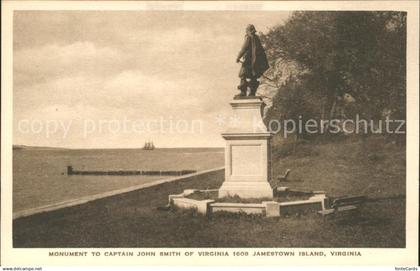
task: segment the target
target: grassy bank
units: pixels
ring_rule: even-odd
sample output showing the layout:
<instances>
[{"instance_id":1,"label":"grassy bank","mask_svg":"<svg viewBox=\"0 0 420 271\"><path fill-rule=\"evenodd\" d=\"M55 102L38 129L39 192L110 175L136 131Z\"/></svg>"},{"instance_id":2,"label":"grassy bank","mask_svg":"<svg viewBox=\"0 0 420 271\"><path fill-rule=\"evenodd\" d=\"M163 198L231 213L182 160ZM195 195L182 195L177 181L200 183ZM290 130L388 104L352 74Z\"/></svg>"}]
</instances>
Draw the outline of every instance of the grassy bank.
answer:
<instances>
[{"instance_id":1,"label":"grassy bank","mask_svg":"<svg viewBox=\"0 0 420 271\"><path fill-rule=\"evenodd\" d=\"M378 198L405 195L406 191L406 175L405 171L406 159L405 146L399 146L381 136L371 136L367 138L350 137L330 142L308 142L298 144L294 152L291 144L273 148L273 164L274 176L281 175L288 169L292 169L288 178L289 182L279 183L274 181L273 186L279 185L292 187L297 189L316 190L323 190L334 196L365 194L369 197Z\"/></svg>"},{"instance_id":2,"label":"grassy bank","mask_svg":"<svg viewBox=\"0 0 420 271\"><path fill-rule=\"evenodd\" d=\"M166 184L103 199L83 205L15 220L13 227L14 247L405 247L405 152L394 144L385 142L380 137L363 140L347 140L331 143L309 143L297 146L296 151L285 155L275 148L273 167L276 174L281 174L288 168L292 169L288 182L277 183L277 185L316 190L324 190L333 196L363 193L372 199L365 204L358 219L324 219L314 214L281 218L268 218L238 215L218 215L211 218L194 216L187 212L157 211L157 207L166 204L168 194L178 193L187 188L218 188L223 181L223 172L218 172L205 178L194 178L187 181Z\"/></svg>"}]
</instances>

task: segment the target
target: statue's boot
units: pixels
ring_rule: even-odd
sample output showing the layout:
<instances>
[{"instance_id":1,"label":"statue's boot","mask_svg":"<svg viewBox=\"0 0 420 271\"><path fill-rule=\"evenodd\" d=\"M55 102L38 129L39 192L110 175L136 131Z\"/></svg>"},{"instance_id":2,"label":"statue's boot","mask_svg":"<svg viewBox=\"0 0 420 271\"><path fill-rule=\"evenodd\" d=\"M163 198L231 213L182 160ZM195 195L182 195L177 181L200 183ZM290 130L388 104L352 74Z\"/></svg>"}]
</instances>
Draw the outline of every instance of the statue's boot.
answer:
<instances>
[{"instance_id":1,"label":"statue's boot","mask_svg":"<svg viewBox=\"0 0 420 271\"><path fill-rule=\"evenodd\" d=\"M252 80L250 83L250 92L249 96L255 96L256 94L257 89L260 83L258 80Z\"/></svg>"},{"instance_id":2,"label":"statue's boot","mask_svg":"<svg viewBox=\"0 0 420 271\"><path fill-rule=\"evenodd\" d=\"M240 85L237 87L240 91L241 92L237 95L235 96L246 96L247 88L248 83L247 82L245 78L241 78Z\"/></svg>"},{"instance_id":3,"label":"statue's boot","mask_svg":"<svg viewBox=\"0 0 420 271\"><path fill-rule=\"evenodd\" d=\"M236 98L246 97L246 90L240 89L241 92L238 94L233 97Z\"/></svg>"}]
</instances>

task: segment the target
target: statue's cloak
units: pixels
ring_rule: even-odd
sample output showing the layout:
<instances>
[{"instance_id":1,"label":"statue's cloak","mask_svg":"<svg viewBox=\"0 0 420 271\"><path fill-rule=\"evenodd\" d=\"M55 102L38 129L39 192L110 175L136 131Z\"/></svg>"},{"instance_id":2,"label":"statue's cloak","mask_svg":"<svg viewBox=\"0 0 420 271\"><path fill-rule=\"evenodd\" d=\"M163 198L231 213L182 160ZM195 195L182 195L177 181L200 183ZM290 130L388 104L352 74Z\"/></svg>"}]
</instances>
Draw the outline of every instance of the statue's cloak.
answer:
<instances>
[{"instance_id":1,"label":"statue's cloak","mask_svg":"<svg viewBox=\"0 0 420 271\"><path fill-rule=\"evenodd\" d=\"M259 78L269 67L267 59L264 48L262 46L259 37L255 34L250 35L245 35L245 40L241 50L238 55L239 60L242 56L244 60L238 77L243 77L250 78L254 77Z\"/></svg>"}]
</instances>

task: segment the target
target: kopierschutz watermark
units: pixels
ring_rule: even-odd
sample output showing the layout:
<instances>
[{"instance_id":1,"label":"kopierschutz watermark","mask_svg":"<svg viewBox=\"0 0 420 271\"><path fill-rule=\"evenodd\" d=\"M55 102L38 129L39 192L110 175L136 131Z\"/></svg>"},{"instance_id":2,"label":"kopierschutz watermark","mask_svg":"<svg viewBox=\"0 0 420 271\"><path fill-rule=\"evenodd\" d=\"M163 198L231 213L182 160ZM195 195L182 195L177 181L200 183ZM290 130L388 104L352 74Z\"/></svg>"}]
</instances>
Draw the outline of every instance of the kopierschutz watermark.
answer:
<instances>
[{"instance_id":1,"label":"kopierschutz watermark","mask_svg":"<svg viewBox=\"0 0 420 271\"><path fill-rule=\"evenodd\" d=\"M311 119L303 120L301 116L296 120L291 119L279 120L273 119L268 121L267 126L261 125L261 121L257 118L254 118L254 131L258 132L267 131L276 134L280 134L285 138L292 134L336 134L340 133L349 134L405 134L405 127L406 121L404 120L388 119L390 118L375 120L368 120L361 118L357 114L354 119L341 119L321 120Z\"/></svg>"},{"instance_id":2,"label":"kopierschutz watermark","mask_svg":"<svg viewBox=\"0 0 420 271\"><path fill-rule=\"evenodd\" d=\"M46 138L57 137L66 138L71 134L78 133L82 138L86 138L97 135L134 134L203 134L205 121L201 119L188 120L171 116L167 117L162 116L154 119L130 119L126 117L119 119L66 119L62 120L58 119L43 120L35 119L22 119L17 122L17 131L22 134L31 135L40 135ZM311 119L303 120L301 116L296 120L291 119L281 120L272 119L265 124L259 119L255 117L252 124L254 132L269 132L287 137L292 134L336 134L340 133L351 134L405 134L405 120L386 119L382 120L369 120L363 119L357 114L355 119L343 119L321 120ZM238 118L218 116L215 121L219 126L224 125L238 127L242 124L249 125Z\"/></svg>"}]
</instances>

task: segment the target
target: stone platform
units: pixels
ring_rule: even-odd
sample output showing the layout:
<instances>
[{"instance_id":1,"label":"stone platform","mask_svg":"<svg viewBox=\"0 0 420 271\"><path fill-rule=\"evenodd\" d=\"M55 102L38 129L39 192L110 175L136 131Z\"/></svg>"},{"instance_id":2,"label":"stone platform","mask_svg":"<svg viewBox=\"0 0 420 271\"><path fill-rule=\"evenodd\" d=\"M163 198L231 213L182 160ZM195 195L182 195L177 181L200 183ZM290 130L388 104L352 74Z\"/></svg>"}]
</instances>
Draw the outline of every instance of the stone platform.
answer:
<instances>
[{"instance_id":1,"label":"stone platform","mask_svg":"<svg viewBox=\"0 0 420 271\"><path fill-rule=\"evenodd\" d=\"M261 200L257 202L246 203L240 202L229 202L225 200L220 200L215 197L196 199L190 196L196 193L219 193L219 199L220 197L220 190L203 190L187 189L182 193L169 196L169 206L179 208L177 209L192 210L203 215L211 215L219 212L230 213L237 213L259 215L270 217L280 217L302 213L323 211L330 208L329 198L327 197L325 193L317 193L314 191L308 192L307 198L299 200L281 202L274 200ZM288 190L280 192L281 193L287 194Z\"/></svg>"}]
</instances>

